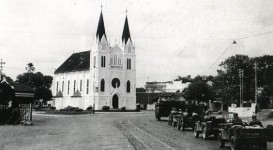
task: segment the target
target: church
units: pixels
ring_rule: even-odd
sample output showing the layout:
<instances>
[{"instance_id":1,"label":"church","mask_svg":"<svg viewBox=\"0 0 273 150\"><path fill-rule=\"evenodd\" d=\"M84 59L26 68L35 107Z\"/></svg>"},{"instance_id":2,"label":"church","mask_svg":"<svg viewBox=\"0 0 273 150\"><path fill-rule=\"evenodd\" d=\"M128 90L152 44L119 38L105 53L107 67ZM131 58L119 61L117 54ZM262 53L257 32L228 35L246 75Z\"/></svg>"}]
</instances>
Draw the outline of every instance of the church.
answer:
<instances>
[{"instance_id":1,"label":"church","mask_svg":"<svg viewBox=\"0 0 273 150\"><path fill-rule=\"evenodd\" d=\"M121 38L121 45L117 44L111 45L107 38L103 17L103 13L101 11L98 23L96 35L96 41L90 50L72 54L68 59L55 70L53 79L52 94L54 95L53 104L58 110L69 106L78 107L82 109L85 109L90 106L95 107L96 110L100 110L104 106L108 106L112 109L118 109L122 107L126 107L126 109L136 109L136 62L135 47L132 41L130 33L128 19L126 13L125 21Z\"/></svg>"}]
</instances>

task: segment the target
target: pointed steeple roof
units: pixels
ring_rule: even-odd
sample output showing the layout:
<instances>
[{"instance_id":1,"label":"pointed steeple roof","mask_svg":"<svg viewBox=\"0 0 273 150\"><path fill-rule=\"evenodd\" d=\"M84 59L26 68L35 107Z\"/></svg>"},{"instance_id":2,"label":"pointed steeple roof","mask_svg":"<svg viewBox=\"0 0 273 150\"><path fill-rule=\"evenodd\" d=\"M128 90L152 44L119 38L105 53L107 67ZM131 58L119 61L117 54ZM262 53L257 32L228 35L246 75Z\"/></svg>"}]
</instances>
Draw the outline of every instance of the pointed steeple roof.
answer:
<instances>
[{"instance_id":1,"label":"pointed steeple roof","mask_svg":"<svg viewBox=\"0 0 273 150\"><path fill-rule=\"evenodd\" d=\"M126 43L125 44L125 46L130 38L131 41L132 42L130 34L129 26L128 21L127 14L126 16L124 26L122 36L122 42Z\"/></svg>"},{"instance_id":2,"label":"pointed steeple roof","mask_svg":"<svg viewBox=\"0 0 273 150\"><path fill-rule=\"evenodd\" d=\"M107 39L105 31L105 29L103 17L102 10L101 12L98 24L96 35L96 37L98 40L100 42L103 36L104 34L106 39Z\"/></svg>"}]
</instances>

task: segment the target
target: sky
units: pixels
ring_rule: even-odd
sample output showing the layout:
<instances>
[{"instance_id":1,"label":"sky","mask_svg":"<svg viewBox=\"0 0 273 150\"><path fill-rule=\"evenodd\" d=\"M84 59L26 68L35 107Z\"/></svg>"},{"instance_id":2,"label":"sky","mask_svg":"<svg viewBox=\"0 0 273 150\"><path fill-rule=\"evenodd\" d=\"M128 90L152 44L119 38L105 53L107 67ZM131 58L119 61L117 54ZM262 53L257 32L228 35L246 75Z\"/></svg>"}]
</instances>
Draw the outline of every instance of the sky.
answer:
<instances>
[{"instance_id":1,"label":"sky","mask_svg":"<svg viewBox=\"0 0 273 150\"><path fill-rule=\"evenodd\" d=\"M15 80L17 75L26 72L25 68L27 63L32 62L37 70L47 75L54 75L54 70L60 66L73 52L78 52L90 50L93 44L102 5L107 38L112 46L115 42L120 43L127 9L127 13L132 40L136 48L136 63L137 87L143 87L146 81L171 81L178 77L176 76L217 75L218 64L231 56L237 54L243 54L252 57L267 55L273 55L273 0L267 0L180 0L78 0L10 0L6 1L2 0L0 3L0 57L6 64L4 65L3 72ZM238 44L232 44L235 39Z\"/></svg>"}]
</instances>

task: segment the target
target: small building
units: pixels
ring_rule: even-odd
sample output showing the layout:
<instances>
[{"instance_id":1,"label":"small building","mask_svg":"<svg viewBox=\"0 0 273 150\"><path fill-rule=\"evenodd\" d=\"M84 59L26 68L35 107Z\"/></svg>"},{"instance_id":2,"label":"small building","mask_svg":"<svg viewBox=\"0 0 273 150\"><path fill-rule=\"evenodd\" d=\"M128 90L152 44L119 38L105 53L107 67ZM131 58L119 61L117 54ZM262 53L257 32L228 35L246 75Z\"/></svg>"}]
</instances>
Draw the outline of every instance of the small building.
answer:
<instances>
[{"instance_id":1,"label":"small building","mask_svg":"<svg viewBox=\"0 0 273 150\"><path fill-rule=\"evenodd\" d=\"M185 83L180 82L182 81L173 81L159 82L153 81L155 82L146 82L146 83L145 87L147 92L154 93L170 92L171 93L176 92L180 91L179 92L183 91L186 87L188 87L190 83L189 82Z\"/></svg>"}]
</instances>

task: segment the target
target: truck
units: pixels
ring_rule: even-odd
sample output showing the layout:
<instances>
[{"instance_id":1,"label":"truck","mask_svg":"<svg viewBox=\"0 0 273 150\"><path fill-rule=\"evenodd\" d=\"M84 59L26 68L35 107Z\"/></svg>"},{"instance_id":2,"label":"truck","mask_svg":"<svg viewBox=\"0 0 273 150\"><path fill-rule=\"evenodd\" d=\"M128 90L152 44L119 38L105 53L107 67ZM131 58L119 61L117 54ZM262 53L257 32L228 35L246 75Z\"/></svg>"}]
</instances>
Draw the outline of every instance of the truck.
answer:
<instances>
[{"instance_id":1,"label":"truck","mask_svg":"<svg viewBox=\"0 0 273 150\"><path fill-rule=\"evenodd\" d=\"M172 108L176 108L178 110L180 109L185 110L185 101L177 101L166 98L163 99L159 98L157 103L155 105L155 116L158 121L162 120L161 119L161 117L169 117L170 113L172 109Z\"/></svg>"}]
</instances>

